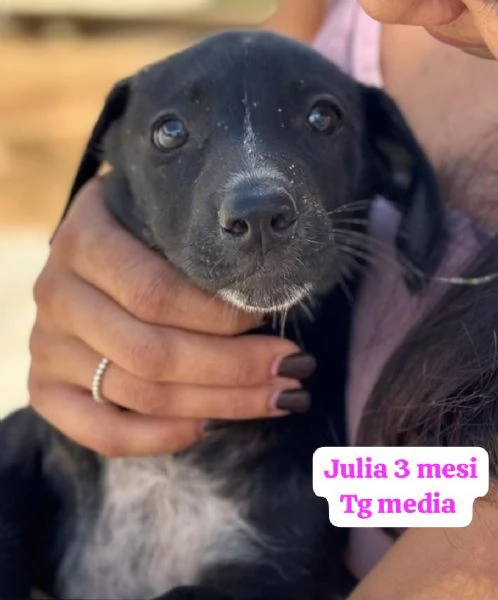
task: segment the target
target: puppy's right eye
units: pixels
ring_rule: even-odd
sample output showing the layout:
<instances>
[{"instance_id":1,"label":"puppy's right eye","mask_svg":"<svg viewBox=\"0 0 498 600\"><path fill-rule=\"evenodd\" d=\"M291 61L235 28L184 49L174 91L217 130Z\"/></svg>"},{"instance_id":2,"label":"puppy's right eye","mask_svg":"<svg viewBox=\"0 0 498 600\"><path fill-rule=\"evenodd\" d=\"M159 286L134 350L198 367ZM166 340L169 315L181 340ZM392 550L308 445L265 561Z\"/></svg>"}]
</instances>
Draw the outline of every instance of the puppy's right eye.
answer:
<instances>
[{"instance_id":1,"label":"puppy's right eye","mask_svg":"<svg viewBox=\"0 0 498 600\"><path fill-rule=\"evenodd\" d=\"M189 134L185 126L181 120L173 118L161 121L154 129L152 137L154 145L160 150L168 150L178 148L186 143Z\"/></svg>"},{"instance_id":2,"label":"puppy's right eye","mask_svg":"<svg viewBox=\"0 0 498 600\"><path fill-rule=\"evenodd\" d=\"M335 130L341 121L341 116L337 108L335 108L332 104L323 102L318 102L312 109L308 116L308 122L311 127L317 131L323 133L329 133Z\"/></svg>"}]
</instances>

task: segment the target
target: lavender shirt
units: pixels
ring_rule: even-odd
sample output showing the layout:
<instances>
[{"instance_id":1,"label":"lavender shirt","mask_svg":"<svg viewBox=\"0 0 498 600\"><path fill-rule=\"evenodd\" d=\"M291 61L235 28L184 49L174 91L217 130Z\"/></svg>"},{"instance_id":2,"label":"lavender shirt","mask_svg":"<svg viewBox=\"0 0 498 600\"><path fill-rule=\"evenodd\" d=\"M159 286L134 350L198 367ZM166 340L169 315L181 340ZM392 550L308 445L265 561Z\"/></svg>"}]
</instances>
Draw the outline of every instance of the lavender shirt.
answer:
<instances>
[{"instance_id":1,"label":"lavender shirt","mask_svg":"<svg viewBox=\"0 0 498 600\"><path fill-rule=\"evenodd\" d=\"M398 214L386 200L379 198L374 203L369 232L384 248L381 252L377 243L372 248L373 261L363 280L354 312L350 357L349 380L346 399L347 429L349 443L354 446L362 413L383 367L409 331L441 297L449 285L435 280L424 293L414 296L409 294L402 279L402 273L395 260L394 240L398 222ZM381 25L366 14L356 0L331 0L327 17L313 44L315 48L360 82L380 88L383 83L380 62ZM453 212L447 214L450 239L448 250L438 272L439 277L449 277L458 274L476 256L479 245L478 233L471 221L459 213ZM380 529L359 528L352 531L349 552L349 567L358 578L363 578L383 556L392 544L391 539Z\"/></svg>"}]
</instances>

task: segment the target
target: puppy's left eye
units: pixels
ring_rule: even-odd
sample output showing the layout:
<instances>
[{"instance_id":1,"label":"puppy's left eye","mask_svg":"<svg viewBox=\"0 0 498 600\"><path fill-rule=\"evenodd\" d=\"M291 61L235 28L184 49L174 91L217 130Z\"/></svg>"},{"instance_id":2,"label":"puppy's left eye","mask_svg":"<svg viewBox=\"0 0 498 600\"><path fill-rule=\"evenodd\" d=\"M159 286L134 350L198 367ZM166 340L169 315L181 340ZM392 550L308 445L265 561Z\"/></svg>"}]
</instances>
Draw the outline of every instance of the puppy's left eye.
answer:
<instances>
[{"instance_id":1,"label":"puppy's left eye","mask_svg":"<svg viewBox=\"0 0 498 600\"><path fill-rule=\"evenodd\" d=\"M154 127L152 139L154 144L159 150L168 150L177 148L184 145L188 138L188 131L184 124L181 120L174 118L169 118L171 119L164 120Z\"/></svg>"},{"instance_id":2,"label":"puppy's left eye","mask_svg":"<svg viewBox=\"0 0 498 600\"><path fill-rule=\"evenodd\" d=\"M310 112L307 119L310 126L320 132L330 132L336 129L336 128L341 122L341 116L338 110L332 104L320 103L314 106Z\"/></svg>"}]
</instances>

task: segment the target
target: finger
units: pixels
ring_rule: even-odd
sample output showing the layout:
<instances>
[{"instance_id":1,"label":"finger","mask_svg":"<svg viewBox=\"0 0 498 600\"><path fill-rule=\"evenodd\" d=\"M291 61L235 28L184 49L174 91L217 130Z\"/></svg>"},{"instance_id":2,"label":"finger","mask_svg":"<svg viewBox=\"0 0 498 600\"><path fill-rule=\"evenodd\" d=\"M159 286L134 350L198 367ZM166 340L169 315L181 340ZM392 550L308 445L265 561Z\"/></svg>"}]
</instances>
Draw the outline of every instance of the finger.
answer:
<instances>
[{"instance_id":1,"label":"finger","mask_svg":"<svg viewBox=\"0 0 498 600\"><path fill-rule=\"evenodd\" d=\"M101 390L103 397L115 404L142 414L179 418L239 420L284 416L289 412L280 408L287 398L296 408L297 394L285 394L286 391L297 390L301 387L297 381L277 377L266 385L249 388L219 388L200 386L146 382L137 378L111 363L106 370L102 381ZM35 360L36 370L41 370L44 377L56 381L63 381L78 387L89 389L100 360L99 355L74 338L52 337L48 335L39 335L35 347ZM306 410L309 400L306 393L302 392L302 410Z\"/></svg>"},{"instance_id":2,"label":"finger","mask_svg":"<svg viewBox=\"0 0 498 600\"><path fill-rule=\"evenodd\" d=\"M142 321L221 335L231 335L253 329L261 321L261 317L241 311L189 283L170 266L166 260L160 257L134 238L115 221L104 207L102 181L96 180L89 183L83 190L58 231L52 244L52 250L56 259L69 264L71 269L81 277L111 297L119 304Z\"/></svg>"},{"instance_id":3,"label":"finger","mask_svg":"<svg viewBox=\"0 0 498 600\"><path fill-rule=\"evenodd\" d=\"M107 457L125 457L175 453L184 450L199 441L203 436L200 422L192 420L166 419L146 416L124 411L110 404L100 404L95 402L88 391L68 385L55 385L39 384L35 372L31 372L29 385L33 408L57 429L63 430L66 435L77 443Z\"/></svg>"},{"instance_id":4,"label":"finger","mask_svg":"<svg viewBox=\"0 0 498 600\"><path fill-rule=\"evenodd\" d=\"M275 375L283 358L299 352L299 348L290 341L272 336L249 335L235 338L202 334L145 324L131 316L101 292L75 277L59 278L55 275L46 277L43 292L47 297L43 304L47 313L40 318L49 318L71 335L76 336L100 355L108 357L112 362L139 378L152 381L228 387L254 386L264 384Z\"/></svg>"}]
</instances>

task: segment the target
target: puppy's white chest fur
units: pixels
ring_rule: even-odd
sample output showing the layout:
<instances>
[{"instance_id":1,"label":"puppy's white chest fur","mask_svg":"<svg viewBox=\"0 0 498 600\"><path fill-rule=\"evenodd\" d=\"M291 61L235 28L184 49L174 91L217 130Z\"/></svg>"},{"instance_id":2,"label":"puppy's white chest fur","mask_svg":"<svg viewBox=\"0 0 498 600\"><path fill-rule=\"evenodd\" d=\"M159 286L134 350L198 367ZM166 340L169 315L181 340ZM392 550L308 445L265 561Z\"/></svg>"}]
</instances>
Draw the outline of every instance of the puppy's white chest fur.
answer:
<instances>
[{"instance_id":1,"label":"puppy's white chest fur","mask_svg":"<svg viewBox=\"0 0 498 600\"><path fill-rule=\"evenodd\" d=\"M103 496L98 516L88 532L89 522L83 518L78 533L64 559L58 578L60 595L66 598L107 599L120 599L153 598L177 586L196 584L202 571L210 565L235 561L239 563L257 559L258 534L244 518L245 506L223 497L220 492L221 481L205 474L185 458L163 457L157 459L122 459L106 461L103 479Z\"/></svg>"}]
</instances>

